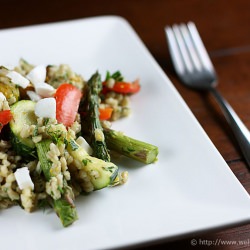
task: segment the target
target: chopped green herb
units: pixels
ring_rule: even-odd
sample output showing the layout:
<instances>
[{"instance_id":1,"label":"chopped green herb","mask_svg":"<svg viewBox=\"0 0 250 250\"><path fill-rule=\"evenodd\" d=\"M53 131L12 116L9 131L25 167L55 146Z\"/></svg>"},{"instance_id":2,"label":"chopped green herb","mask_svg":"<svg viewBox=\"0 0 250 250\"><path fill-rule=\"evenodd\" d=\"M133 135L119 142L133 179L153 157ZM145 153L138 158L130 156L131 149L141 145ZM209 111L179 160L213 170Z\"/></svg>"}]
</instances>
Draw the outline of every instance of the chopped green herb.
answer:
<instances>
[{"instance_id":1,"label":"chopped green herb","mask_svg":"<svg viewBox=\"0 0 250 250\"><path fill-rule=\"evenodd\" d=\"M55 144L59 143L60 140L63 140L63 142L65 138L64 137L64 131L60 130L61 129L53 130L51 125L49 125L46 129L47 134L50 136L54 143L57 143ZM57 126L61 124L56 124L58 125L54 125Z\"/></svg>"},{"instance_id":2,"label":"chopped green herb","mask_svg":"<svg viewBox=\"0 0 250 250\"><path fill-rule=\"evenodd\" d=\"M34 131L33 132L33 136L37 136L38 134L38 123L35 127Z\"/></svg>"},{"instance_id":3,"label":"chopped green herb","mask_svg":"<svg viewBox=\"0 0 250 250\"><path fill-rule=\"evenodd\" d=\"M101 167L106 171L108 171L112 173L114 170L114 166L110 166L108 167Z\"/></svg>"},{"instance_id":4,"label":"chopped green herb","mask_svg":"<svg viewBox=\"0 0 250 250\"><path fill-rule=\"evenodd\" d=\"M131 153L129 152L134 152L136 150L133 148L125 147L127 148L123 148L123 151L126 152Z\"/></svg>"},{"instance_id":5,"label":"chopped green herb","mask_svg":"<svg viewBox=\"0 0 250 250\"><path fill-rule=\"evenodd\" d=\"M65 147L67 147L68 143L67 139L65 137L64 140Z\"/></svg>"},{"instance_id":6,"label":"chopped green herb","mask_svg":"<svg viewBox=\"0 0 250 250\"><path fill-rule=\"evenodd\" d=\"M64 193L64 189L63 191L62 187L58 186L58 189L62 195Z\"/></svg>"},{"instance_id":7,"label":"chopped green herb","mask_svg":"<svg viewBox=\"0 0 250 250\"><path fill-rule=\"evenodd\" d=\"M107 71L105 80L107 81L107 80L112 78L113 79L116 81L123 81L124 79L124 78L121 73L122 72L118 71L115 72L111 75L109 71Z\"/></svg>"},{"instance_id":8,"label":"chopped green herb","mask_svg":"<svg viewBox=\"0 0 250 250\"><path fill-rule=\"evenodd\" d=\"M82 162L84 165L85 166L89 163L91 163L91 160L89 159L83 159Z\"/></svg>"},{"instance_id":9,"label":"chopped green herb","mask_svg":"<svg viewBox=\"0 0 250 250\"><path fill-rule=\"evenodd\" d=\"M69 142L73 151L77 150L79 147L75 142L75 141L71 139Z\"/></svg>"},{"instance_id":10,"label":"chopped green herb","mask_svg":"<svg viewBox=\"0 0 250 250\"><path fill-rule=\"evenodd\" d=\"M44 120L43 121L45 126L48 125L49 122L49 118L44 118Z\"/></svg>"}]
</instances>

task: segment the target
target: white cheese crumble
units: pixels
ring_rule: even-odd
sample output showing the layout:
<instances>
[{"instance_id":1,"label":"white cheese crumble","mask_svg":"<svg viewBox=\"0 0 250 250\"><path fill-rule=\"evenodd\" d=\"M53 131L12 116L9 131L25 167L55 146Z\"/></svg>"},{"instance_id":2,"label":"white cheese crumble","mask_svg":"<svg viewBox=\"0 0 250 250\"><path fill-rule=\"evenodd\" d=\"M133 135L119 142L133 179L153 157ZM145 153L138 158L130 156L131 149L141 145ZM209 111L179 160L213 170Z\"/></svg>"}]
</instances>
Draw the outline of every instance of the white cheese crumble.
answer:
<instances>
[{"instance_id":1,"label":"white cheese crumble","mask_svg":"<svg viewBox=\"0 0 250 250\"><path fill-rule=\"evenodd\" d=\"M14 174L19 188L22 190L26 188L31 188L33 191L34 187L34 183L33 183L29 174L29 171L27 167L24 167L17 169Z\"/></svg>"},{"instance_id":2,"label":"white cheese crumble","mask_svg":"<svg viewBox=\"0 0 250 250\"><path fill-rule=\"evenodd\" d=\"M92 149L85 139L81 136L79 136L76 141L76 143L80 146L90 155L92 155L93 151Z\"/></svg>"},{"instance_id":3,"label":"white cheese crumble","mask_svg":"<svg viewBox=\"0 0 250 250\"><path fill-rule=\"evenodd\" d=\"M38 83L45 82L46 76L46 66L42 65L39 65L35 67L26 75L26 78L30 80L34 86Z\"/></svg>"},{"instance_id":4,"label":"white cheese crumble","mask_svg":"<svg viewBox=\"0 0 250 250\"><path fill-rule=\"evenodd\" d=\"M39 82L41 83L36 83L35 88L36 93L41 96L44 97L50 97L54 95L55 91L55 89L50 85L44 82Z\"/></svg>"},{"instance_id":5,"label":"white cheese crumble","mask_svg":"<svg viewBox=\"0 0 250 250\"><path fill-rule=\"evenodd\" d=\"M26 88L29 84L29 80L22 76L22 75L15 71L9 71L6 76L10 78L12 82L13 83L23 88Z\"/></svg>"},{"instance_id":6,"label":"white cheese crumble","mask_svg":"<svg viewBox=\"0 0 250 250\"><path fill-rule=\"evenodd\" d=\"M29 90L31 91L28 91L26 92L30 99L31 100L36 102L40 100L41 100L41 96L39 96L36 92Z\"/></svg>"},{"instance_id":7,"label":"white cheese crumble","mask_svg":"<svg viewBox=\"0 0 250 250\"><path fill-rule=\"evenodd\" d=\"M51 97L47 98L45 98L38 101L35 106L35 112L36 116L43 118L50 118L55 119L56 117L56 102L55 98Z\"/></svg>"}]
</instances>

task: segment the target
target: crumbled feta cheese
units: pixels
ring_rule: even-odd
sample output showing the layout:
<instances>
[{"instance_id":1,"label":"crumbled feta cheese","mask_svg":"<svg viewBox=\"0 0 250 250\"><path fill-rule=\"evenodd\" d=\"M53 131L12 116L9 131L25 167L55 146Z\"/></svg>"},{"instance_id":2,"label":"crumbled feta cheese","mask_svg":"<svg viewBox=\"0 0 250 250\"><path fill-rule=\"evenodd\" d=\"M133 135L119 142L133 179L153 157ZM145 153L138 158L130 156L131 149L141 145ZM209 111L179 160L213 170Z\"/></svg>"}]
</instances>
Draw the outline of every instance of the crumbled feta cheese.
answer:
<instances>
[{"instance_id":1,"label":"crumbled feta cheese","mask_svg":"<svg viewBox=\"0 0 250 250\"><path fill-rule=\"evenodd\" d=\"M45 82L46 76L46 66L43 65L39 65L37 66L30 71L26 76L26 78L30 80L34 86L38 83Z\"/></svg>"},{"instance_id":2,"label":"crumbled feta cheese","mask_svg":"<svg viewBox=\"0 0 250 250\"><path fill-rule=\"evenodd\" d=\"M38 65L29 72L26 76L27 79L29 79L35 88L35 92L42 97L50 97L55 93L55 89L50 85L45 82L46 78L46 66L42 65Z\"/></svg>"},{"instance_id":3,"label":"crumbled feta cheese","mask_svg":"<svg viewBox=\"0 0 250 250\"><path fill-rule=\"evenodd\" d=\"M34 189L34 183L33 183L29 174L29 171L27 167L21 167L23 168L18 168L15 172L14 174L19 188L22 190L26 188L29 188Z\"/></svg>"},{"instance_id":4,"label":"crumbled feta cheese","mask_svg":"<svg viewBox=\"0 0 250 250\"><path fill-rule=\"evenodd\" d=\"M35 106L35 112L36 116L44 118L51 118L55 119L56 117L56 102L55 98L49 97L51 98L45 98L38 101Z\"/></svg>"},{"instance_id":5,"label":"crumbled feta cheese","mask_svg":"<svg viewBox=\"0 0 250 250\"><path fill-rule=\"evenodd\" d=\"M85 139L81 136L79 136L76 141L76 143L80 146L90 155L92 155L93 151L92 149Z\"/></svg>"},{"instance_id":6,"label":"crumbled feta cheese","mask_svg":"<svg viewBox=\"0 0 250 250\"><path fill-rule=\"evenodd\" d=\"M32 91L28 91L26 92L30 99L31 100L36 102L40 100L41 100L41 96L39 96L36 92Z\"/></svg>"},{"instance_id":7,"label":"crumbled feta cheese","mask_svg":"<svg viewBox=\"0 0 250 250\"><path fill-rule=\"evenodd\" d=\"M22 75L15 71L9 71L6 76L10 78L12 82L13 83L23 88L26 88L29 84L29 80L22 76Z\"/></svg>"},{"instance_id":8,"label":"crumbled feta cheese","mask_svg":"<svg viewBox=\"0 0 250 250\"><path fill-rule=\"evenodd\" d=\"M40 82L42 83L36 83L35 88L36 93L41 96L44 97L50 97L55 93L55 89L50 85L44 82Z\"/></svg>"}]
</instances>

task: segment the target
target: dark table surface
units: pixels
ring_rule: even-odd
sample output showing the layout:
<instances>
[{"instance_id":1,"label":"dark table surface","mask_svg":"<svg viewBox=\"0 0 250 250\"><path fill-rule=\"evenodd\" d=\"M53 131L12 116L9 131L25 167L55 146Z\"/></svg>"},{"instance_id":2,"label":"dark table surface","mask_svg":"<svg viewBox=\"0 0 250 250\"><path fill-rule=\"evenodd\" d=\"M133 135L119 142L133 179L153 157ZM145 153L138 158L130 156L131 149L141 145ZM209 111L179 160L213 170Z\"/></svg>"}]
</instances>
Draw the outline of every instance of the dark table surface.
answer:
<instances>
[{"instance_id":1,"label":"dark table surface","mask_svg":"<svg viewBox=\"0 0 250 250\"><path fill-rule=\"evenodd\" d=\"M196 0L183 1L179 0L131 0L121 1L107 0L99 1L95 0L89 1L78 0L32 1L28 0L21 1L10 0L1 2L0 29L21 26L95 16L106 15L120 15L129 21L159 64L171 80L231 169L246 190L250 193L250 175L245 162L220 111L212 98L200 94L184 87L177 79L171 63L164 32L164 26L192 20L197 26L219 76L219 82L218 89L234 108L247 127L250 128L250 31L249 27L250 21L250 1L246 0L231 1L217 0L202 1ZM218 249L250 249L250 225L243 225L238 227L192 236L192 237L152 246L147 249L200 249L209 247L207 241L220 241L225 243L216 246L212 244L209 248ZM197 246L192 246L191 239L197 240ZM246 241L242 244L237 244L241 241Z\"/></svg>"}]
</instances>

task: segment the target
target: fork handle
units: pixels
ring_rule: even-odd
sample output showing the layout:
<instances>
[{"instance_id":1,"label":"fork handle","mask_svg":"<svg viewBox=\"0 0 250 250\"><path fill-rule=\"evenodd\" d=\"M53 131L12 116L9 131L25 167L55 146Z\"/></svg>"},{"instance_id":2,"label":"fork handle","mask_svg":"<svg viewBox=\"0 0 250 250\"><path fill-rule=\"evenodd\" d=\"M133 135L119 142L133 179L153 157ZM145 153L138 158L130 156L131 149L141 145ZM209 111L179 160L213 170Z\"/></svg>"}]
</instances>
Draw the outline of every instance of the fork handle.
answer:
<instances>
[{"instance_id":1,"label":"fork handle","mask_svg":"<svg viewBox=\"0 0 250 250\"><path fill-rule=\"evenodd\" d=\"M210 89L210 90L213 95L216 99L221 109L224 114L226 119L231 127L235 137L238 142L240 148L249 168L250 168L250 133L246 126L245 126L241 120L230 105L229 104L221 95L215 88Z\"/></svg>"}]
</instances>

